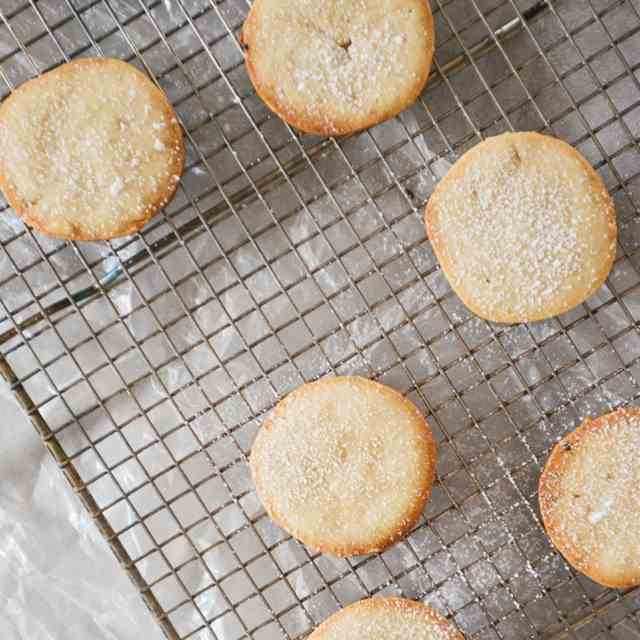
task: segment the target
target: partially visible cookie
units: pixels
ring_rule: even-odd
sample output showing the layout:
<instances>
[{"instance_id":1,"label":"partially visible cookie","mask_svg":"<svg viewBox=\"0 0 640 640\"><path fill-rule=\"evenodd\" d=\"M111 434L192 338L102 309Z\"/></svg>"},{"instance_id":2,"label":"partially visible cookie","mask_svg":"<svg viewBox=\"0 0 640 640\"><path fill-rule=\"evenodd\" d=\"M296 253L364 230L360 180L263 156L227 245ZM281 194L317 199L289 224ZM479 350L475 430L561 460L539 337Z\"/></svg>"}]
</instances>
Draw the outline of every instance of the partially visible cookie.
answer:
<instances>
[{"instance_id":1,"label":"partially visible cookie","mask_svg":"<svg viewBox=\"0 0 640 640\"><path fill-rule=\"evenodd\" d=\"M377 597L359 601L339 611L325 621L309 636L310 640L463 640L463 636L454 625L428 606L408 599L391 597Z\"/></svg>"},{"instance_id":2,"label":"partially visible cookie","mask_svg":"<svg viewBox=\"0 0 640 640\"><path fill-rule=\"evenodd\" d=\"M257 92L271 109L287 122L304 131L321 135L341 135L367 128L394 116L412 104L422 92L429 76L435 41L432 14L427 0L256 0L245 23L242 34L248 72Z\"/></svg>"},{"instance_id":3,"label":"partially visible cookie","mask_svg":"<svg viewBox=\"0 0 640 640\"><path fill-rule=\"evenodd\" d=\"M108 239L135 233L172 198L183 168L185 153L181 130L174 111L163 92L141 72L131 65L116 59L80 59L64 65L22 85L5 100L0 108L0 185L9 203L25 222L44 234L61 239L90 240Z\"/></svg>"},{"instance_id":4,"label":"partially visible cookie","mask_svg":"<svg viewBox=\"0 0 640 640\"><path fill-rule=\"evenodd\" d=\"M415 406L398 392L378 383L358 377L334 377L303 385L280 402L260 429L252 449L250 462L258 494L271 518L293 536L313 549L339 556L364 554L382 550L407 534L416 523L428 499L435 478L436 449L429 425Z\"/></svg>"},{"instance_id":5,"label":"partially visible cookie","mask_svg":"<svg viewBox=\"0 0 640 640\"><path fill-rule=\"evenodd\" d=\"M576 430L560 441L551 454L540 480L539 493L540 507L546 530L552 542L574 567L602 585L614 588L626 588L640 585L640 408L627 408L585 422Z\"/></svg>"},{"instance_id":6,"label":"partially visible cookie","mask_svg":"<svg viewBox=\"0 0 640 640\"><path fill-rule=\"evenodd\" d=\"M481 317L495 322L514 323L540 320L562 314L584 301L602 286L612 266L616 252L617 231L613 201L599 175L574 148L558 139L535 133L510 133L487 139L466 153L445 176L430 199L425 214L427 231L434 250L452 287L468 308Z\"/></svg>"}]
</instances>

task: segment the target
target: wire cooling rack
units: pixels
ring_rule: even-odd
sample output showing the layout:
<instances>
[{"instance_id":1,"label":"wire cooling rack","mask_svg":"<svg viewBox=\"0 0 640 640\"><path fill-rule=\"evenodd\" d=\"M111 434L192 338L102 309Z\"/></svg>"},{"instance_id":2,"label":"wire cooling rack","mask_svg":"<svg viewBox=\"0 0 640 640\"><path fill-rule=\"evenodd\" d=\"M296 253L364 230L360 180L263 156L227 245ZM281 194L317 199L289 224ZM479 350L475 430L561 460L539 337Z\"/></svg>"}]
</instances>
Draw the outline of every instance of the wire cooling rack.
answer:
<instances>
[{"instance_id":1,"label":"wire cooling rack","mask_svg":"<svg viewBox=\"0 0 640 640\"><path fill-rule=\"evenodd\" d=\"M439 44L431 83L416 105L391 122L347 139L322 140L294 132L266 110L247 80L237 36L249 6L245 0L52 0L0 1L0 73L2 97L24 81L76 56L103 55L124 58L144 69L170 96L186 133L189 161L177 196L167 210L135 237L104 244L63 243L36 236L6 210L0 224L0 368L50 451L169 639L299 638L340 607L368 595L395 593L428 601L452 618L469 638L640 638L640 593L605 590L571 570L545 539L537 507L535 486L552 443L582 420L640 397L640 251L640 2L636 0L432 0ZM450 291L425 237L420 214L435 184L458 155L485 136L512 129L547 130L576 146L602 174L616 201L620 232L618 257L606 286L586 304L553 321L517 327L494 326L471 316ZM439 480L422 522L406 540L380 555L338 560L310 552L272 525L257 501L247 468L247 453L262 417L282 395L306 380L333 373L360 373L400 388L428 415L440 445Z\"/></svg>"}]
</instances>

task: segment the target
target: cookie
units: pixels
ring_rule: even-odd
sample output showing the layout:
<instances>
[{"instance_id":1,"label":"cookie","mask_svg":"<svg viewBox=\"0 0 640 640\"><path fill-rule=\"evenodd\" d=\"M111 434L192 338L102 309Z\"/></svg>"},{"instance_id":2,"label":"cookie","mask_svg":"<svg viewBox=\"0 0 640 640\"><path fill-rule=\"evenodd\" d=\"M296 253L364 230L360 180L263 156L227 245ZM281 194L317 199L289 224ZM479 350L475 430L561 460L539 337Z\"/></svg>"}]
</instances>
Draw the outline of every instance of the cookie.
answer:
<instances>
[{"instance_id":1,"label":"cookie","mask_svg":"<svg viewBox=\"0 0 640 640\"><path fill-rule=\"evenodd\" d=\"M414 102L426 85L433 56L435 39L432 14L427 0L255 0L243 28L241 39L244 46L247 70L257 92L269 107L288 123L306 132L329 136L346 134L367 128L395 116Z\"/></svg>"},{"instance_id":2,"label":"cookie","mask_svg":"<svg viewBox=\"0 0 640 640\"><path fill-rule=\"evenodd\" d=\"M561 441L553 450L540 480L539 493L540 508L545 527L550 539L571 565L598 583L611 588L627 588L640 585L640 430L640 408L626 408L585 422Z\"/></svg>"},{"instance_id":3,"label":"cookie","mask_svg":"<svg viewBox=\"0 0 640 640\"><path fill-rule=\"evenodd\" d=\"M398 640L463 640L463 636L454 625L428 606L418 602L402 598L388 597L375 597L357 602L339 611L325 621L309 636L309 640Z\"/></svg>"},{"instance_id":4,"label":"cookie","mask_svg":"<svg viewBox=\"0 0 640 640\"><path fill-rule=\"evenodd\" d=\"M115 59L78 59L25 83L10 95L0 107L0 185L8 202L27 224L46 235L61 239L86 240L109 239L134 233L172 199L183 168L185 152L180 128L173 109L164 94L141 72L131 65Z\"/></svg>"},{"instance_id":5,"label":"cookie","mask_svg":"<svg viewBox=\"0 0 640 640\"><path fill-rule=\"evenodd\" d=\"M562 314L581 303L601 287L610 271L615 257L617 233L613 201L599 175L574 148L557 139L536 133L509 133L487 139L466 153L451 169L437 187L426 208L425 218L429 239L452 288L468 308L484 319L504 323L536 321Z\"/></svg>"},{"instance_id":6,"label":"cookie","mask_svg":"<svg viewBox=\"0 0 640 640\"><path fill-rule=\"evenodd\" d=\"M279 525L310 548L341 557L380 551L406 535L417 522L430 494L436 470L436 448L429 425L415 406L398 392L378 383L358 377L334 377L303 385L280 402L260 429L252 449L250 461L257 492L270 517Z\"/></svg>"}]
</instances>

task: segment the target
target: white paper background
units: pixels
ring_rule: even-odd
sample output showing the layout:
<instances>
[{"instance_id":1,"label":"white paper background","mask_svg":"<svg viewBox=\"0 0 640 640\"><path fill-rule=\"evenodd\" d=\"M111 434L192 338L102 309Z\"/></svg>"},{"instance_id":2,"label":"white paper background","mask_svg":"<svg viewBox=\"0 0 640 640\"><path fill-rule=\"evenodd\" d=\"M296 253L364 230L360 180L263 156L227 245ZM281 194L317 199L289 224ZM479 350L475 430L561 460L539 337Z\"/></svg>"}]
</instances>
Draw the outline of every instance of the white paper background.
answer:
<instances>
[{"instance_id":1,"label":"white paper background","mask_svg":"<svg viewBox=\"0 0 640 640\"><path fill-rule=\"evenodd\" d=\"M140 640L155 640L163 637L135 590L45 449L22 410L11 396L3 381L0 385L0 414L3 418L0 433L0 639L5 640Z\"/></svg>"}]
</instances>

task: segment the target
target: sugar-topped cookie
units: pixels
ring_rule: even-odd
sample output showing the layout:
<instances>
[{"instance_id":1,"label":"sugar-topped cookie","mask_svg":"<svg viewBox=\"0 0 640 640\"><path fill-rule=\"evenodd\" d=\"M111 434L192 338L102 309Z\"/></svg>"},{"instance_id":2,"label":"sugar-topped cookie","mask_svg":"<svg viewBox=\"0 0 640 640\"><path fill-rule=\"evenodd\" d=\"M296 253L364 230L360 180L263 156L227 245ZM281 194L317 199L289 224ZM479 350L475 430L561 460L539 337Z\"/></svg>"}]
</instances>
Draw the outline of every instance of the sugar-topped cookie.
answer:
<instances>
[{"instance_id":1,"label":"sugar-topped cookie","mask_svg":"<svg viewBox=\"0 0 640 640\"><path fill-rule=\"evenodd\" d=\"M574 567L602 585L615 588L629 588L640 584L640 408L626 408L585 422L576 430L565 437L553 450L540 480L539 495L541 512L548 535L556 547Z\"/></svg>"},{"instance_id":2,"label":"sugar-topped cookie","mask_svg":"<svg viewBox=\"0 0 640 640\"><path fill-rule=\"evenodd\" d=\"M435 41L432 14L427 0L255 0L243 29L242 40L246 50L246 66L256 90L269 107L287 122L304 131L321 135L340 135L367 128L394 116L413 103L421 93L427 81L431 65Z\"/></svg>"},{"instance_id":3,"label":"sugar-topped cookie","mask_svg":"<svg viewBox=\"0 0 640 640\"><path fill-rule=\"evenodd\" d=\"M181 130L172 107L164 94L141 72L131 65L115 59L80 59L64 65L22 85L3 102L0 111L0 185L9 203L25 222L44 234L61 239L91 240L108 239L133 233L142 227L173 196L182 171L185 153Z\"/></svg>"},{"instance_id":4,"label":"sugar-topped cookie","mask_svg":"<svg viewBox=\"0 0 640 640\"><path fill-rule=\"evenodd\" d=\"M599 289L606 279L615 258L617 233L613 201L600 177L579 153L569 145L555 138L535 133L509 133L490 138L470 150L457 162L440 183L429 201L425 215L428 234L437 257L453 289L472 311L483 318L497 322L512 323L540 320L564 313L582 302Z\"/></svg>"},{"instance_id":5,"label":"sugar-topped cookie","mask_svg":"<svg viewBox=\"0 0 640 640\"><path fill-rule=\"evenodd\" d=\"M260 429L251 453L251 466L258 494L271 518L291 534L313 549L339 556L363 554L382 550L407 534L416 523L430 494L436 470L436 448L429 425L415 406L395 390L375 382L357 377L334 377L303 385L280 402Z\"/></svg>"},{"instance_id":6,"label":"sugar-topped cookie","mask_svg":"<svg viewBox=\"0 0 640 640\"><path fill-rule=\"evenodd\" d=\"M408 599L392 597L375 597L357 602L339 611L325 621L309 636L310 640L463 640L463 636L454 625L428 606Z\"/></svg>"}]
</instances>

